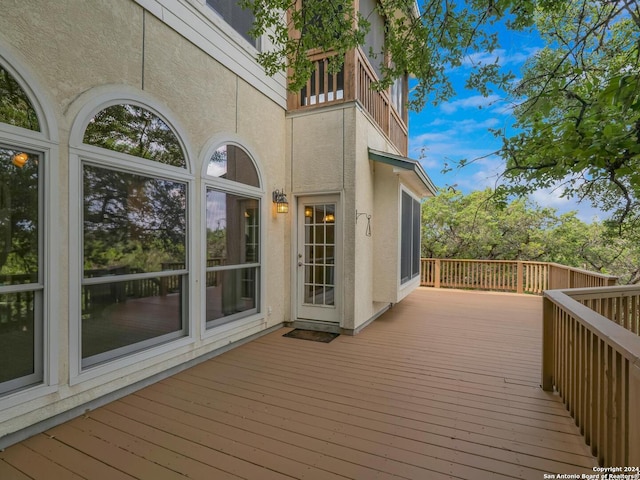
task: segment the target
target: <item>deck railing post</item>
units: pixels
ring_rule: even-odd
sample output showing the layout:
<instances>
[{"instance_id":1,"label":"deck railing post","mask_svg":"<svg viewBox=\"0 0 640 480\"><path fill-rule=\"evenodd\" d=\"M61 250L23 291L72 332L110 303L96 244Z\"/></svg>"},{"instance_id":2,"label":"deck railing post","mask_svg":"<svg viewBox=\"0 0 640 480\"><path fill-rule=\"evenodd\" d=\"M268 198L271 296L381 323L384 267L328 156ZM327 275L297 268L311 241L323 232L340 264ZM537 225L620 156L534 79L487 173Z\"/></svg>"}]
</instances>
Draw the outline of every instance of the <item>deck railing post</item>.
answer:
<instances>
[{"instance_id":1,"label":"deck railing post","mask_svg":"<svg viewBox=\"0 0 640 480\"><path fill-rule=\"evenodd\" d=\"M634 466L640 466L640 427L640 411L636 406L640 404L640 365L630 365L629 372L629 402L628 400L629 410L628 426L629 441L628 448L629 456L627 464Z\"/></svg>"},{"instance_id":2,"label":"deck railing post","mask_svg":"<svg viewBox=\"0 0 640 480\"><path fill-rule=\"evenodd\" d=\"M517 264L517 293L521 293L520 294L524 293L524 265L522 261L518 261Z\"/></svg>"},{"instance_id":3,"label":"deck railing post","mask_svg":"<svg viewBox=\"0 0 640 480\"><path fill-rule=\"evenodd\" d=\"M440 284L441 270L441 263L440 259L435 259L434 276L434 287L436 288L440 288L441 282Z\"/></svg>"},{"instance_id":4,"label":"deck railing post","mask_svg":"<svg viewBox=\"0 0 640 480\"><path fill-rule=\"evenodd\" d=\"M553 302L545 296L543 300L542 353L542 376L541 385L544 391L553 391L554 383L553 375L554 369L554 313L555 307Z\"/></svg>"}]
</instances>

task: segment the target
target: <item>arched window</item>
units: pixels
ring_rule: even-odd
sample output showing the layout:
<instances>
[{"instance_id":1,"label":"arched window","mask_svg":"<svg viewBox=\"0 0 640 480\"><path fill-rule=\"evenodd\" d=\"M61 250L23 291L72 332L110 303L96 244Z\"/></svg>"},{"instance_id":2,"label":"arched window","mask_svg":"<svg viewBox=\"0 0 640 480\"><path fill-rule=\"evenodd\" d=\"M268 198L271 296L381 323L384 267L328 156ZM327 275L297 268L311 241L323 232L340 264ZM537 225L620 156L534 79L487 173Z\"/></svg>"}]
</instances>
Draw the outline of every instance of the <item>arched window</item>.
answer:
<instances>
[{"instance_id":1,"label":"arched window","mask_svg":"<svg viewBox=\"0 0 640 480\"><path fill-rule=\"evenodd\" d=\"M236 145L227 143L214 150L207 161L205 176L206 200L206 251L207 255L206 278L206 315L207 329L230 321L249 316L260 311L260 279L261 261L260 242L261 220L261 202L260 177L252 159L244 149Z\"/></svg>"},{"instance_id":2,"label":"arched window","mask_svg":"<svg viewBox=\"0 0 640 480\"><path fill-rule=\"evenodd\" d=\"M43 382L44 374L44 337L43 204L43 178L45 157L43 151L34 150L33 146L27 147L10 132L14 126L37 133L34 138L40 137L41 121L28 95L10 71L0 64L0 366L0 395Z\"/></svg>"},{"instance_id":3,"label":"arched window","mask_svg":"<svg viewBox=\"0 0 640 480\"><path fill-rule=\"evenodd\" d=\"M163 119L146 108L132 104L115 104L102 109L89 120L83 135L83 143L108 150L102 156L96 148L81 154L82 198L82 260L83 272L81 292L81 367L86 368L187 335L186 291L188 275L187 246L187 224L188 184L186 155L176 134Z\"/></svg>"}]
</instances>

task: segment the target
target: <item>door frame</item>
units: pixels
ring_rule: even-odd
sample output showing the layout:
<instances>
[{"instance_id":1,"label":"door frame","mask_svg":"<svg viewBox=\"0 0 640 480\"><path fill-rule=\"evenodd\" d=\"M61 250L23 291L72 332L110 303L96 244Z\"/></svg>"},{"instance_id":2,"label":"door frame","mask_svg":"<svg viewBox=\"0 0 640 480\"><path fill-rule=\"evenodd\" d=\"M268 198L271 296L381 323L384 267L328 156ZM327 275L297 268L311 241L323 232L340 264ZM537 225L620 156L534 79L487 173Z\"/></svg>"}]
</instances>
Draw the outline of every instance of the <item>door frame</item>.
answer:
<instances>
[{"instance_id":1,"label":"door frame","mask_svg":"<svg viewBox=\"0 0 640 480\"><path fill-rule=\"evenodd\" d=\"M343 323L343 294L344 290L343 265L343 233L344 215L342 197L340 192L301 194L295 196L295 205L292 234L291 251L291 279L291 303L292 319L295 324L313 329L324 330L340 329ZM299 308L301 304L300 292L301 292L300 284L302 272L298 265L299 259L298 254L304 252L304 245L300 245L301 231L304 227L303 214L301 210L305 203L336 203L335 238L335 268L334 299L336 319L332 320L308 318L299 316Z\"/></svg>"}]
</instances>

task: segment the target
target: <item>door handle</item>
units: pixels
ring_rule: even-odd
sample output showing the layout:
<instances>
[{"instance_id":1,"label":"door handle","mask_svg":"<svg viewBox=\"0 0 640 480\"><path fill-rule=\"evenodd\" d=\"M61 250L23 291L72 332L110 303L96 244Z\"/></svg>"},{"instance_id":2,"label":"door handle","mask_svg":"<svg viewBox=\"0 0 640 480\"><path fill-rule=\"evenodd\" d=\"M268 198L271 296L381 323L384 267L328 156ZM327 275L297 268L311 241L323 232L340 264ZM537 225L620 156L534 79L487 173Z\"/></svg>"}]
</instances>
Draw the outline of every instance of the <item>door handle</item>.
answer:
<instances>
[{"instance_id":1,"label":"door handle","mask_svg":"<svg viewBox=\"0 0 640 480\"><path fill-rule=\"evenodd\" d=\"M303 264L302 262L298 262L298 266L300 267L304 265Z\"/></svg>"}]
</instances>

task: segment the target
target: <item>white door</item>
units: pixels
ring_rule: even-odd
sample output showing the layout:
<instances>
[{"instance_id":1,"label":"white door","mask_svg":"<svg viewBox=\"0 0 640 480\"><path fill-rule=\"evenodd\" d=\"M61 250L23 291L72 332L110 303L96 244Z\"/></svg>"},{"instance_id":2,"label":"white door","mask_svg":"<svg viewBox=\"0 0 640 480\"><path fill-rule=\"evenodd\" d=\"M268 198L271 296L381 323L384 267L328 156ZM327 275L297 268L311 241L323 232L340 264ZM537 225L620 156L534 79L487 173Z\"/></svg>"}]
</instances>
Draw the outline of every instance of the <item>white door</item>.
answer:
<instances>
[{"instance_id":1,"label":"white door","mask_svg":"<svg viewBox=\"0 0 640 480\"><path fill-rule=\"evenodd\" d=\"M336 323L340 322L339 308L341 291L339 238L341 221L337 196L301 197L298 202L298 216L297 269L297 318L302 319Z\"/></svg>"}]
</instances>

